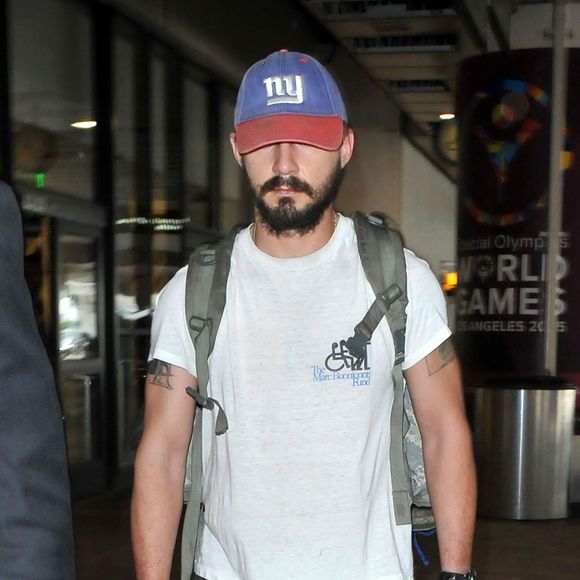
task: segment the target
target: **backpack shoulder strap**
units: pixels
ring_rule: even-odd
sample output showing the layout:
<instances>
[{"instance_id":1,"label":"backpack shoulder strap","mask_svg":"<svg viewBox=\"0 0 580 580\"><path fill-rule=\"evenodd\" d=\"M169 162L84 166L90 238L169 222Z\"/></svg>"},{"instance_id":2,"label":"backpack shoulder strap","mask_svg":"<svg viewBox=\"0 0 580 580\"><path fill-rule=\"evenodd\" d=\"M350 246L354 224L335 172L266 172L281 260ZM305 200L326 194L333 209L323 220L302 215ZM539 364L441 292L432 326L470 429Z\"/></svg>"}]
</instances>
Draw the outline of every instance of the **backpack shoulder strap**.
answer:
<instances>
[{"instance_id":1,"label":"backpack shoulder strap","mask_svg":"<svg viewBox=\"0 0 580 580\"><path fill-rule=\"evenodd\" d=\"M404 409L404 396L406 387L402 371L402 366L405 355L406 308L408 303L406 268L402 239L398 232L388 227L385 219L356 212L353 216L361 261L368 280L376 296L375 301L365 316L355 328L355 335L346 343L349 349L349 341L353 341L355 348L370 341L373 332L384 315L387 319L393 338L395 350L395 359L392 373L394 384L394 398L390 421L391 434L390 455L390 466L394 509L397 524L411 523L411 504L403 445L403 436L408 426Z\"/></svg>"},{"instance_id":2,"label":"backpack shoulder strap","mask_svg":"<svg viewBox=\"0 0 580 580\"><path fill-rule=\"evenodd\" d=\"M182 580L191 580L197 543L203 526L202 483L202 434L203 408L212 409L215 403L218 407L218 417L216 423L216 434L220 435L227 431L227 418L218 402L207 397L207 387L209 380L209 371L208 360L213 349L225 305L227 280L229 274L231 258L235 237L241 228L235 228L228 236L219 241L201 245L190 256L186 282L185 303L186 321L195 350L198 387L197 391L191 388L186 391L196 400L196 409L192 439L188 453L184 491L184 498L188 503L184 520L181 556Z\"/></svg>"},{"instance_id":3,"label":"backpack shoulder strap","mask_svg":"<svg viewBox=\"0 0 580 580\"><path fill-rule=\"evenodd\" d=\"M404 357L407 296L406 269L402 240L400 234L387 226L383 219L356 211L353 216L359 253L365 274L376 296L375 301L365 316L355 328L354 342L368 342L383 316L387 318L392 333L395 346L395 364L402 364Z\"/></svg>"},{"instance_id":4,"label":"backpack shoulder strap","mask_svg":"<svg viewBox=\"0 0 580 580\"><path fill-rule=\"evenodd\" d=\"M225 237L217 241L204 244L197 247L190 256L187 275L185 301L185 312L189 331L196 350L196 360L199 390L205 396L209 377L207 372L207 360L213 349L218 329L225 305L227 279L229 274L231 258L235 239L242 227L236 227ZM207 351L197 352L197 343L202 343L201 336L208 338L207 345Z\"/></svg>"}]
</instances>

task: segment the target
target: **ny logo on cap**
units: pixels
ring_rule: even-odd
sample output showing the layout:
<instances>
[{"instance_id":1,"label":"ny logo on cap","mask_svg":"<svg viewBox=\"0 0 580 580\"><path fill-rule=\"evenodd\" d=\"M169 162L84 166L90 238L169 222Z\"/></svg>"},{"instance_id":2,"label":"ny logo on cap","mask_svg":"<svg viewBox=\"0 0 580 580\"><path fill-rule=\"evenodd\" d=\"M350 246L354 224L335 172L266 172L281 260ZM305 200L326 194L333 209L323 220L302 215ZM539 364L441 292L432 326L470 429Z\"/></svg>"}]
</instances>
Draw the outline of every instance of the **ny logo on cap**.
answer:
<instances>
[{"instance_id":1,"label":"ny logo on cap","mask_svg":"<svg viewBox=\"0 0 580 580\"><path fill-rule=\"evenodd\" d=\"M264 79L263 82L266 86L267 96L267 106L284 103L291 104L300 104L304 102L303 93L302 75L285 75L283 76L274 76Z\"/></svg>"}]
</instances>

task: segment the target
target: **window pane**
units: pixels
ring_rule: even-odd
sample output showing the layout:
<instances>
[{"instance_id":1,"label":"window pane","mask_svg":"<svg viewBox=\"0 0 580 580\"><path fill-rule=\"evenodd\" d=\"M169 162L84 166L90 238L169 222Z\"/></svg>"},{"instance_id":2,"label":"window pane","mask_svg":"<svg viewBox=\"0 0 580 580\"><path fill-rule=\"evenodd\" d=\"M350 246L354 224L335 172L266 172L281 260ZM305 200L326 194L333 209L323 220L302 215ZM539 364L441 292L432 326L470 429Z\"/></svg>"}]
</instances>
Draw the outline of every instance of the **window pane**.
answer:
<instances>
[{"instance_id":1,"label":"window pane","mask_svg":"<svg viewBox=\"0 0 580 580\"><path fill-rule=\"evenodd\" d=\"M87 358L93 358L98 355L97 308L97 244L94 238L77 235L66 234L60 238L60 261L62 269L59 292L59 319L60 323L59 334L59 350L61 360L75 360Z\"/></svg>"},{"instance_id":2,"label":"window pane","mask_svg":"<svg viewBox=\"0 0 580 580\"><path fill-rule=\"evenodd\" d=\"M130 30L117 26L115 32L113 47L113 93L114 195L115 237L115 309L118 316L118 325L123 328L130 328L141 325L147 329L149 322L148 317L150 313L149 290L150 268L148 264L150 248L150 230L146 222L148 202L147 192L138 190L137 139L145 137L137 125L136 100L136 89L138 60L136 44Z\"/></svg>"},{"instance_id":3,"label":"window pane","mask_svg":"<svg viewBox=\"0 0 580 580\"><path fill-rule=\"evenodd\" d=\"M248 207L247 198L244 191L241 170L233 155L228 137L233 128L234 108L235 108L234 100L223 96L220 109L220 122L221 132L220 137L221 155L220 196L220 231L226 232L236 225L247 221L248 213Z\"/></svg>"},{"instance_id":4,"label":"window pane","mask_svg":"<svg viewBox=\"0 0 580 580\"><path fill-rule=\"evenodd\" d=\"M208 96L206 87L190 78L186 78L184 94L184 124L185 178L188 189L198 193L203 192L207 196L208 176L208 129L207 125L208 113Z\"/></svg>"},{"instance_id":5,"label":"window pane","mask_svg":"<svg viewBox=\"0 0 580 580\"><path fill-rule=\"evenodd\" d=\"M67 0L12 0L9 7L11 46L12 129L14 142L13 168L15 181L33 187L50 189L85 199L93 199L93 168L94 128L73 128L72 123L95 121L92 99L92 32L89 16L78 2Z\"/></svg>"},{"instance_id":6,"label":"window pane","mask_svg":"<svg viewBox=\"0 0 580 580\"><path fill-rule=\"evenodd\" d=\"M187 76L184 81L184 141L183 145L184 153L184 170L186 209L186 216L190 218L192 225L204 228L210 227L209 171L208 160L208 95L206 87Z\"/></svg>"},{"instance_id":7,"label":"window pane","mask_svg":"<svg viewBox=\"0 0 580 580\"><path fill-rule=\"evenodd\" d=\"M53 260L54 254L51 247L52 227L53 221L47 217L43 217L25 212L23 216L24 244L25 249L24 264L25 276L30 289L35 318L44 344L49 348L49 338L53 335L55 319L52 278L54 265Z\"/></svg>"},{"instance_id":8,"label":"window pane","mask_svg":"<svg viewBox=\"0 0 580 580\"><path fill-rule=\"evenodd\" d=\"M151 67L151 108L150 113L151 117L152 191L152 215L164 216L172 209L176 209L172 205L168 195L168 178L167 174L168 164L167 135L167 72L165 60L159 53L155 53L152 58Z\"/></svg>"},{"instance_id":9,"label":"window pane","mask_svg":"<svg viewBox=\"0 0 580 580\"><path fill-rule=\"evenodd\" d=\"M59 380L60 394L62 402L67 449L69 465L73 465L89 461L100 457L98 422L98 386L99 378L95 375L81 375L64 373Z\"/></svg>"},{"instance_id":10,"label":"window pane","mask_svg":"<svg viewBox=\"0 0 580 580\"><path fill-rule=\"evenodd\" d=\"M136 217L136 129L135 98L136 50L130 38L116 34L113 43L113 93L114 97L112 126L114 145L114 162L115 214L116 218Z\"/></svg>"},{"instance_id":11,"label":"window pane","mask_svg":"<svg viewBox=\"0 0 580 580\"><path fill-rule=\"evenodd\" d=\"M149 180L147 174L150 170L146 160L143 145L149 139L149 130L143 117L148 115L143 102L138 102L138 82L143 84L147 74L141 68L143 61L140 51L144 48L138 41L138 32L124 21L115 20L113 45L113 129L114 167L115 265L115 328L117 332L115 346L117 358L117 454L119 467L128 466L133 462L132 441L132 431L142 403L146 358L148 349L151 306L150 301L151 275L151 230L149 224Z\"/></svg>"},{"instance_id":12,"label":"window pane","mask_svg":"<svg viewBox=\"0 0 580 580\"><path fill-rule=\"evenodd\" d=\"M179 103L174 96L180 94L179 87L181 80L176 73L176 62L170 52L157 47L153 52L151 64L151 128L152 150L152 183L151 224L152 238L151 242L152 284L151 305L155 304L157 296L161 289L183 264L182 248L183 204L181 182L178 178L181 167L182 148L181 125L177 118Z\"/></svg>"}]
</instances>

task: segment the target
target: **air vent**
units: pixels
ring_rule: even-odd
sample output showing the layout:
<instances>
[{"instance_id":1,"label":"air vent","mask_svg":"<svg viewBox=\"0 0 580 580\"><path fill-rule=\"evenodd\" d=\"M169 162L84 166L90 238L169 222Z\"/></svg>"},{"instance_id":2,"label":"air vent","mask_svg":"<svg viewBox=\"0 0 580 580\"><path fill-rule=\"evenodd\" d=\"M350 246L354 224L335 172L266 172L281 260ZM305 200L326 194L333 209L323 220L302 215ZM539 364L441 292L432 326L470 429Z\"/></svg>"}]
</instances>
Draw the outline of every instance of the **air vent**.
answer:
<instances>
[{"instance_id":1,"label":"air vent","mask_svg":"<svg viewBox=\"0 0 580 580\"><path fill-rule=\"evenodd\" d=\"M427 93L437 92L441 93L445 92L449 92L449 89L445 82L440 80L393 80L388 81L387 85L392 92L399 93Z\"/></svg>"},{"instance_id":2,"label":"air vent","mask_svg":"<svg viewBox=\"0 0 580 580\"><path fill-rule=\"evenodd\" d=\"M447 35L396 36L374 37L356 37L352 39L356 50L358 54L379 53L407 53L430 52L451 52L457 50L457 39L456 35Z\"/></svg>"},{"instance_id":3,"label":"air vent","mask_svg":"<svg viewBox=\"0 0 580 580\"><path fill-rule=\"evenodd\" d=\"M354 18L361 19L365 18L372 19L430 16L452 16L456 14L455 5L455 0L380 0L374 1L370 0L350 1L306 0L310 4L319 5L323 13L330 19L345 19Z\"/></svg>"}]
</instances>

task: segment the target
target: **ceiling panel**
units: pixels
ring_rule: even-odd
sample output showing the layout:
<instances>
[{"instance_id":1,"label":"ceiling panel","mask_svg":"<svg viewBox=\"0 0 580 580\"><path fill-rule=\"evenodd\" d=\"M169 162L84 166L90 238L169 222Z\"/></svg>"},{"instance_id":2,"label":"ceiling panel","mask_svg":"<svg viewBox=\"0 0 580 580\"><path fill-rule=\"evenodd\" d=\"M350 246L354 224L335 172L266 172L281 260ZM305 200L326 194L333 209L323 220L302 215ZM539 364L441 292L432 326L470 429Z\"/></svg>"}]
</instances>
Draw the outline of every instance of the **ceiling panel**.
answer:
<instances>
[{"instance_id":1,"label":"ceiling panel","mask_svg":"<svg viewBox=\"0 0 580 580\"><path fill-rule=\"evenodd\" d=\"M423 34L455 32L457 29L457 24L454 17L446 17L444 18L431 19L423 18L399 18L375 20L360 20L328 21L328 28L332 33L338 37L361 36L381 36L385 34L418 35Z\"/></svg>"},{"instance_id":2,"label":"ceiling panel","mask_svg":"<svg viewBox=\"0 0 580 580\"><path fill-rule=\"evenodd\" d=\"M424 135L423 141L428 142L439 121L439 113L453 112L458 65L463 59L479 53L484 35L480 30L484 23L479 22L468 2L448 0L350 0L299 0L352 55L411 120L416 125L415 136Z\"/></svg>"},{"instance_id":3,"label":"ceiling panel","mask_svg":"<svg viewBox=\"0 0 580 580\"><path fill-rule=\"evenodd\" d=\"M352 51L360 63L371 72L374 69L380 69L389 68L395 66L399 68L416 68L420 67L430 69L440 67L444 67L448 69L453 69L453 76L455 76L455 67L462 58L456 53L441 53L433 52L386 54L358 54Z\"/></svg>"},{"instance_id":4,"label":"ceiling panel","mask_svg":"<svg viewBox=\"0 0 580 580\"><path fill-rule=\"evenodd\" d=\"M410 80L422 79L443 80L447 82L455 78L456 65L454 64L435 66L411 66L398 62L387 66L381 65L373 67L373 77L385 80Z\"/></svg>"}]
</instances>

